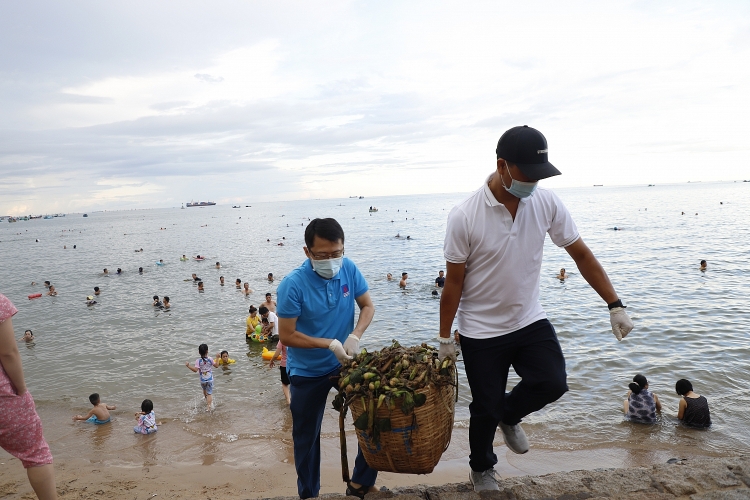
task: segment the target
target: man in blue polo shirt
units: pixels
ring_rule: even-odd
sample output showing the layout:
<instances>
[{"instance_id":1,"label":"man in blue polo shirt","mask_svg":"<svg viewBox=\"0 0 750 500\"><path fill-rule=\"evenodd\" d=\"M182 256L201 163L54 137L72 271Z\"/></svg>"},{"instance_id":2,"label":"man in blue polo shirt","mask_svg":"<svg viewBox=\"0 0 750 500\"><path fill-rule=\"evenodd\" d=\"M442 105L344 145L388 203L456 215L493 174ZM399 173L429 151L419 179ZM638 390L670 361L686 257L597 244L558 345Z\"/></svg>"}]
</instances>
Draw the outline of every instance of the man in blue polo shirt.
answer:
<instances>
[{"instance_id":1,"label":"man in blue polo shirt","mask_svg":"<svg viewBox=\"0 0 750 500\"><path fill-rule=\"evenodd\" d=\"M359 352L359 341L374 317L374 307L369 294L367 282L353 262L344 257L344 231L334 218L313 219L306 228L304 252L308 259L284 278L279 286L277 309L280 341L287 346L287 369L291 385L291 406L295 465L298 477L298 494L302 499L317 497L320 489L320 430L328 394L336 384L329 378L338 374L342 361ZM364 498L365 493L377 490L374 485L378 472L369 468L359 448L352 477L345 494ZM358 321L354 324L355 302L360 311Z\"/></svg>"}]
</instances>

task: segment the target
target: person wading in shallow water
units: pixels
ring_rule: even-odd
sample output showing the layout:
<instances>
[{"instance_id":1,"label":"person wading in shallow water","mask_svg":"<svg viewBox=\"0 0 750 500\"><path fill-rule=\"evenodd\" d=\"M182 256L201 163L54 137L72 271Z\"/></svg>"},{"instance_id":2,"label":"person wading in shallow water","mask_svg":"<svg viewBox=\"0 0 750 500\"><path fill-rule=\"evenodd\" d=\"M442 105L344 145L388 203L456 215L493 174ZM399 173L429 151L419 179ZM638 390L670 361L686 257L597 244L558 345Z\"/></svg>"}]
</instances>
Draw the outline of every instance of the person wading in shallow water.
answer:
<instances>
[{"instance_id":1,"label":"person wading in shallow water","mask_svg":"<svg viewBox=\"0 0 750 500\"><path fill-rule=\"evenodd\" d=\"M525 416L560 398L567 391L565 362L555 331L539 302L539 281L544 241L547 234L556 245L565 249L573 259L583 277L608 305L613 333L619 341L632 330L633 325L602 266L581 238L567 209L553 192L536 188L538 180L561 174L548 160L547 141L540 132L527 126L513 128L504 133L498 144L496 169L473 195L452 209L448 218L444 248L447 274L440 309L440 358L455 357L455 346L450 332L456 313L466 373L473 399L470 405L470 478L475 491L498 490L494 467L498 460L493 450L493 441L498 425L508 449L519 454L528 452L528 441L520 423ZM505 392L510 365L522 379L509 393Z\"/></svg>"}]
</instances>

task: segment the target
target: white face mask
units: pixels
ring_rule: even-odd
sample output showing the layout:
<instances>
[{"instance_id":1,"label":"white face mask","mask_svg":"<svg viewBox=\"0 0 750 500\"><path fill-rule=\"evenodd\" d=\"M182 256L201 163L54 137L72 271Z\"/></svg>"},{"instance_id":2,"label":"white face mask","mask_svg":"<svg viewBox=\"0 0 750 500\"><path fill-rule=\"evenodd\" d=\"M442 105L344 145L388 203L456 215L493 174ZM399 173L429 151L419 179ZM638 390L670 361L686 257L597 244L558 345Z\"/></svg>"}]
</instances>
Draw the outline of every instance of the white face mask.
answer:
<instances>
[{"instance_id":1,"label":"white face mask","mask_svg":"<svg viewBox=\"0 0 750 500\"><path fill-rule=\"evenodd\" d=\"M504 182L501 175L501 182L504 188L512 195L518 198L525 198L531 195L537 187L538 181L532 182L525 182L513 179L509 169L506 163L506 168L508 168L508 173L512 180L510 187L507 187Z\"/></svg>"},{"instance_id":2,"label":"white face mask","mask_svg":"<svg viewBox=\"0 0 750 500\"><path fill-rule=\"evenodd\" d=\"M342 257L320 260L310 259L313 270L320 276L325 279L330 279L336 276L340 270L343 259L343 255Z\"/></svg>"}]
</instances>

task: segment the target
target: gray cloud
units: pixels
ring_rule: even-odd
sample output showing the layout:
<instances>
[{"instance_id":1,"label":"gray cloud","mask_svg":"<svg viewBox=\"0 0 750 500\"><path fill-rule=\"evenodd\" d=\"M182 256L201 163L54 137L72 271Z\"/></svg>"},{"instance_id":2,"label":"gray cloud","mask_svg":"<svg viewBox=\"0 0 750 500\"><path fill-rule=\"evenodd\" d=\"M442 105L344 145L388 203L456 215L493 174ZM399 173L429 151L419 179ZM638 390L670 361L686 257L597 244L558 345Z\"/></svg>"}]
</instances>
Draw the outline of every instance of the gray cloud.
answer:
<instances>
[{"instance_id":1,"label":"gray cloud","mask_svg":"<svg viewBox=\"0 0 750 500\"><path fill-rule=\"evenodd\" d=\"M219 83L225 80L224 79L223 77L215 77L209 74L206 74L202 73L200 74L195 74L194 77L200 81L207 83Z\"/></svg>"}]
</instances>

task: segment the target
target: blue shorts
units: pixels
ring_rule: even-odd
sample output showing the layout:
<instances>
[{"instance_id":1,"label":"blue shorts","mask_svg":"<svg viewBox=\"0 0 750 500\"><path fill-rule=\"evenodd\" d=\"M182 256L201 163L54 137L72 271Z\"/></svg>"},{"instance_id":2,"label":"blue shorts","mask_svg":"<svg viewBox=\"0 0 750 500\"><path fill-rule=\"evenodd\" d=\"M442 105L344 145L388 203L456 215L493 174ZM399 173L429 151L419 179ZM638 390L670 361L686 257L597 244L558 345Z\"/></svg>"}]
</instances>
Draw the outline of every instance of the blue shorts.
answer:
<instances>
[{"instance_id":1,"label":"blue shorts","mask_svg":"<svg viewBox=\"0 0 750 500\"><path fill-rule=\"evenodd\" d=\"M203 382L202 381L201 386L208 396L212 394L213 386L213 381L208 381L210 382Z\"/></svg>"},{"instance_id":2,"label":"blue shorts","mask_svg":"<svg viewBox=\"0 0 750 500\"><path fill-rule=\"evenodd\" d=\"M109 418L105 420L100 420L95 416L91 416L90 418L85 421L88 422L93 423L97 425L105 424L110 422L110 418Z\"/></svg>"}]
</instances>

